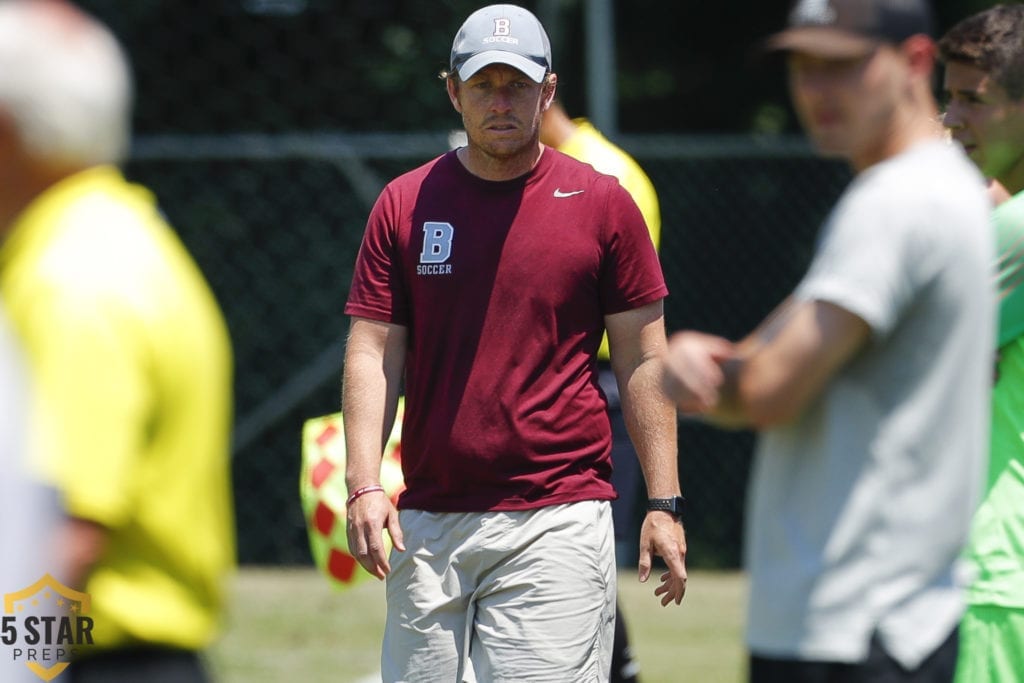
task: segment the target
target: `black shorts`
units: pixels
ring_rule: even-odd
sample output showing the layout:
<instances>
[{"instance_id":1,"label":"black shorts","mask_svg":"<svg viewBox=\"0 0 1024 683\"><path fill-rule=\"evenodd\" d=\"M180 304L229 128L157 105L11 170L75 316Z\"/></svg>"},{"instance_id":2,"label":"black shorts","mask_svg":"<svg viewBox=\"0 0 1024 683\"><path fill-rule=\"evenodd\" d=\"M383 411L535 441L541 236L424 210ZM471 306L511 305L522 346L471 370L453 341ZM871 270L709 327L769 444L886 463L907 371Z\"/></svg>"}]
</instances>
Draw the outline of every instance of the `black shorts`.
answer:
<instances>
[{"instance_id":1,"label":"black shorts","mask_svg":"<svg viewBox=\"0 0 1024 683\"><path fill-rule=\"evenodd\" d=\"M877 635L872 638L868 658L857 664L769 658L752 654L749 661L749 683L952 683L954 676L958 653L958 630L954 629L948 638L915 670L909 671L902 667L882 646Z\"/></svg>"},{"instance_id":2,"label":"black shorts","mask_svg":"<svg viewBox=\"0 0 1024 683\"><path fill-rule=\"evenodd\" d=\"M210 680L198 652L149 646L138 646L104 652L72 661L65 674L69 683L208 683Z\"/></svg>"}]
</instances>

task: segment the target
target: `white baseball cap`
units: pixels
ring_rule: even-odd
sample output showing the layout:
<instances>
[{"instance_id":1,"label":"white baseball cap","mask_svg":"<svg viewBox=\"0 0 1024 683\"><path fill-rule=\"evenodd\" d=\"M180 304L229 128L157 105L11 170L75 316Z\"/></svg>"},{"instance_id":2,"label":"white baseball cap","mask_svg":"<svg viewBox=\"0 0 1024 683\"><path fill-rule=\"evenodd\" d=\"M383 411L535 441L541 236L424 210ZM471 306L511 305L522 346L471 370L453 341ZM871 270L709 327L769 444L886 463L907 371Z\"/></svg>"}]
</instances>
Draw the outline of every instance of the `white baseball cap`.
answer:
<instances>
[{"instance_id":1,"label":"white baseball cap","mask_svg":"<svg viewBox=\"0 0 1024 683\"><path fill-rule=\"evenodd\" d=\"M541 83L551 68L551 51L549 39L539 20L529 11L519 6L507 4L496 4L479 9L468 17L456 35L452 47L450 62L450 70L457 73L463 82L486 66L497 63L505 64L516 68L536 83Z\"/></svg>"}]
</instances>

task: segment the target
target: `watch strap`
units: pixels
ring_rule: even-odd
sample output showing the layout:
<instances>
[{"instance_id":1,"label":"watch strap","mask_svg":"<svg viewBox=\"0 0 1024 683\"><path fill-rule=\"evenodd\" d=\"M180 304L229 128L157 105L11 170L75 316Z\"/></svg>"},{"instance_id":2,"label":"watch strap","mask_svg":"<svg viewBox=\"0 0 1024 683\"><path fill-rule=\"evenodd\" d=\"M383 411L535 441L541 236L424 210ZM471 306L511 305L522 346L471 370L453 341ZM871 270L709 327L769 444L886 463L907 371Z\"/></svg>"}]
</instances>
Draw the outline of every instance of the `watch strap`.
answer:
<instances>
[{"instance_id":1,"label":"watch strap","mask_svg":"<svg viewBox=\"0 0 1024 683\"><path fill-rule=\"evenodd\" d=\"M666 498L648 498L647 511L663 511L668 512L677 517L682 516L685 503L685 499L681 496Z\"/></svg>"}]
</instances>

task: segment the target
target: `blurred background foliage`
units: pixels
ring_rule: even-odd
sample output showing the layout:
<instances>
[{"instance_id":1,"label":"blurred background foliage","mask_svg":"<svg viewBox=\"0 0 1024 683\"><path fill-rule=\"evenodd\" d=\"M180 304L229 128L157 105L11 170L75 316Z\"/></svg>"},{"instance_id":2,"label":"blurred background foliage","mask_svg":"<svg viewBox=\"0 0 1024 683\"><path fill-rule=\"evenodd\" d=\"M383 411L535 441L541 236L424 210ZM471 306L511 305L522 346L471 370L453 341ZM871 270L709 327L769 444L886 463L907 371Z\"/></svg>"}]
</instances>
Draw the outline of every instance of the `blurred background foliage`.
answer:
<instances>
[{"instance_id":1,"label":"blurred background foliage","mask_svg":"<svg viewBox=\"0 0 1024 683\"><path fill-rule=\"evenodd\" d=\"M467 14L485 3L478 0L84 0L79 4L111 25L127 47L136 66L139 94L136 120L138 133L278 132L287 130L398 131L444 130L458 123L436 76L445 65L454 33ZM783 25L789 4L778 0L728 2L643 0L613 1L619 128L625 132L795 132L779 65L757 56L758 41ZM555 69L563 86L563 98L571 112L584 113L584 16L589 0L538 0L519 3L544 17L553 36ZM937 0L934 4L940 32L969 13L994 4L980 0Z\"/></svg>"}]
</instances>

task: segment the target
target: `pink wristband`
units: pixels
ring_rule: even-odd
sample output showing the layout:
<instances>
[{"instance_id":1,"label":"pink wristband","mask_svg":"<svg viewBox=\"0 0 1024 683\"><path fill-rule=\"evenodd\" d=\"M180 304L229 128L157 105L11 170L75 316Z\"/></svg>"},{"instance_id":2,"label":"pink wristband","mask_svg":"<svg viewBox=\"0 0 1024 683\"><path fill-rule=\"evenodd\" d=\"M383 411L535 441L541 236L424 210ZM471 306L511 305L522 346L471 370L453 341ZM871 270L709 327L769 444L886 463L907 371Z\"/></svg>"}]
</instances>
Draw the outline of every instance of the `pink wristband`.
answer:
<instances>
[{"instance_id":1,"label":"pink wristband","mask_svg":"<svg viewBox=\"0 0 1024 683\"><path fill-rule=\"evenodd\" d=\"M358 498L368 493L377 492L384 492L384 487L378 484L376 485L371 485L360 488L353 492L348 498L346 502L346 506L350 505Z\"/></svg>"}]
</instances>

